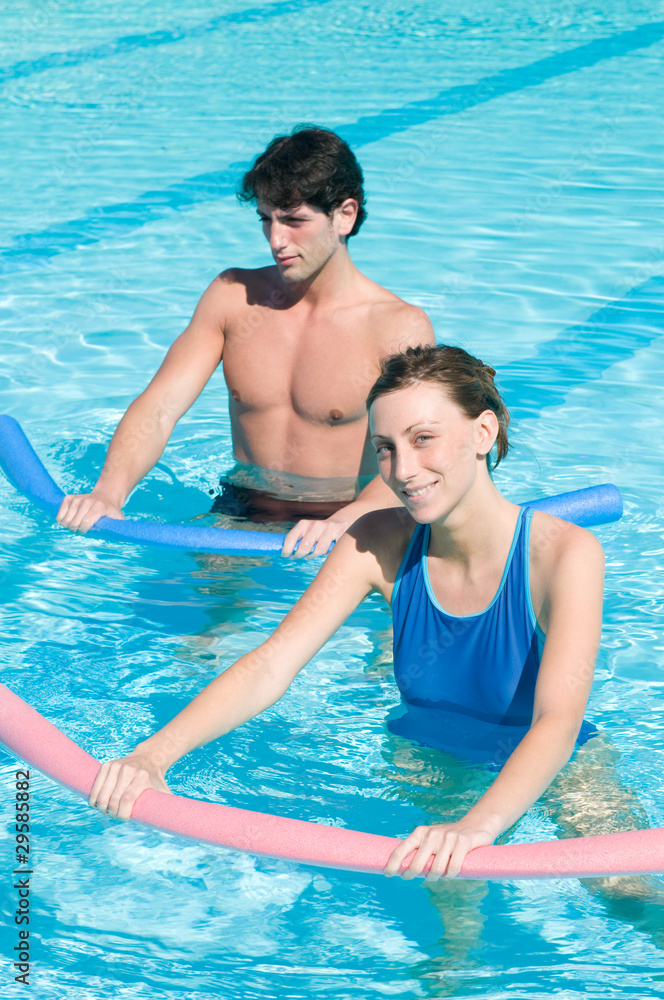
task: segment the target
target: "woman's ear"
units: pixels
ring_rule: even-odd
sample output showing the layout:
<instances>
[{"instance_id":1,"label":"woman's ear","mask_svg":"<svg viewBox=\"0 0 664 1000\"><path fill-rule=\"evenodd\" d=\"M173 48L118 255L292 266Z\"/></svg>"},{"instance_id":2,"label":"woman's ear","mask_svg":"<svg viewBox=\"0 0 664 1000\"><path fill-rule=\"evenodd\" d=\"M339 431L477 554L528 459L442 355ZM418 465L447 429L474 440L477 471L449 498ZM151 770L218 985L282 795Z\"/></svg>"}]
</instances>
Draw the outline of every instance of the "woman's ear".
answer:
<instances>
[{"instance_id":1,"label":"woman's ear","mask_svg":"<svg viewBox=\"0 0 664 1000\"><path fill-rule=\"evenodd\" d=\"M487 409L480 414L475 420L475 436L476 440L477 454L485 456L489 454L496 440L499 429L499 424L498 419L494 411Z\"/></svg>"}]
</instances>

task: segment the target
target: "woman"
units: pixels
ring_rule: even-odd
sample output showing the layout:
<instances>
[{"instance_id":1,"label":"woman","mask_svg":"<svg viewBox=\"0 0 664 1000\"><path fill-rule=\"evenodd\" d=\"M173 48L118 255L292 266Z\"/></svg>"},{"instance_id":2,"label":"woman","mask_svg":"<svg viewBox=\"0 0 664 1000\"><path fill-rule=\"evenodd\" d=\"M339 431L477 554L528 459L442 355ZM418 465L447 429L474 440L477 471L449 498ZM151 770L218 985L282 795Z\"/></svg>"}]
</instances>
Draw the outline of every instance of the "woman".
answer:
<instances>
[{"instance_id":1,"label":"woman","mask_svg":"<svg viewBox=\"0 0 664 1000\"><path fill-rule=\"evenodd\" d=\"M491 786L458 822L416 828L394 851L384 872L410 878L428 869L429 880L458 875L468 850L491 843L541 795L571 754L583 722L600 635L604 562L602 548L591 533L541 512L527 513L501 496L490 476L490 454L496 446L496 465L507 451L508 414L494 384L495 371L458 347L418 347L387 359L368 399L371 432L381 475L404 505L363 516L339 541L311 585L269 639L216 678L171 722L121 760L103 764L92 789L90 805L127 819L139 794L148 787L168 792L164 777L167 768L187 752L235 728L278 701L296 675L370 591L380 591L393 608L395 672L406 706L423 732L414 738L437 747L457 718L462 734L473 723L490 728L494 745L502 748L504 766Z\"/></svg>"}]
</instances>

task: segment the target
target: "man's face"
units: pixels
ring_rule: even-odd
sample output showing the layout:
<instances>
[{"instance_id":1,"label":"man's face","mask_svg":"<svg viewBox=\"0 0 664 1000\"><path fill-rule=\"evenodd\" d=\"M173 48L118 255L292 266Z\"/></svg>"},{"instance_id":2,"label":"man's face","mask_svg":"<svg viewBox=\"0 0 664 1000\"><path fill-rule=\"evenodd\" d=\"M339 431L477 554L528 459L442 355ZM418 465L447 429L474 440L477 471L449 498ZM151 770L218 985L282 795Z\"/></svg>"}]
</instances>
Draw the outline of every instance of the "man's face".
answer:
<instances>
[{"instance_id":1,"label":"man's face","mask_svg":"<svg viewBox=\"0 0 664 1000\"><path fill-rule=\"evenodd\" d=\"M281 276L287 283L304 281L316 276L326 265L342 244L339 237L346 234L347 224L344 214L339 207L330 216L320 209L306 204L289 209L282 209L259 201L257 208L257 213L262 223L264 233Z\"/></svg>"}]
</instances>

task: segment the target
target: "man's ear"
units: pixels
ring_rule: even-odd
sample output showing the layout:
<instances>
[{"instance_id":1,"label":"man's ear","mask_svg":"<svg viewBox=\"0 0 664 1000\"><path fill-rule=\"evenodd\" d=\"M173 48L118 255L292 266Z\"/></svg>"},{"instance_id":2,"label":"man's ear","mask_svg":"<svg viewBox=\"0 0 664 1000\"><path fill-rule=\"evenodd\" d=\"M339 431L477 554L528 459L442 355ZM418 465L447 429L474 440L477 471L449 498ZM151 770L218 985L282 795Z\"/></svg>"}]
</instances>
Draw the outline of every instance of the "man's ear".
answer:
<instances>
[{"instance_id":1,"label":"man's ear","mask_svg":"<svg viewBox=\"0 0 664 1000\"><path fill-rule=\"evenodd\" d=\"M338 233L342 236L347 236L352 230L356 220L359 206L357 201L352 198L348 198L338 206L334 211L338 219Z\"/></svg>"}]
</instances>

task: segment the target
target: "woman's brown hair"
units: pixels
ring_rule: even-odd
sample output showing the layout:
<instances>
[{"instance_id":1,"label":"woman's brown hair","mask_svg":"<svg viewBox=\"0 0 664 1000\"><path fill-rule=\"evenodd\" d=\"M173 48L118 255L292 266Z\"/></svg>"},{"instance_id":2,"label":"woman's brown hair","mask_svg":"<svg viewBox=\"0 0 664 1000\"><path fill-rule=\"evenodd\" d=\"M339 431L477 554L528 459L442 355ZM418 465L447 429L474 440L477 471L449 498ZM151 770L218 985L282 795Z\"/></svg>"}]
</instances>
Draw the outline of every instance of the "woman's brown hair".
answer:
<instances>
[{"instance_id":1,"label":"woman's brown hair","mask_svg":"<svg viewBox=\"0 0 664 1000\"><path fill-rule=\"evenodd\" d=\"M367 398L367 409L380 396L423 382L438 384L445 388L451 398L470 419L474 419L487 410L493 410L498 420L499 427L495 445L496 451L495 468L508 451L507 427L511 418L494 383L495 370L461 348L447 345L409 347L405 352L385 357L381 365L381 373L371 389ZM487 466L492 467L487 454Z\"/></svg>"}]
</instances>

